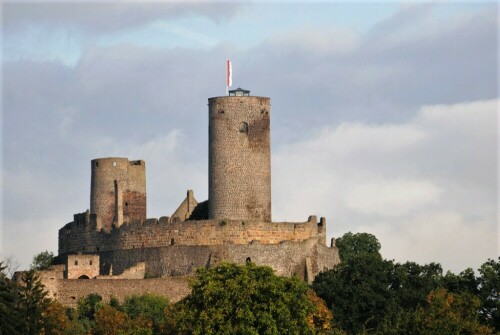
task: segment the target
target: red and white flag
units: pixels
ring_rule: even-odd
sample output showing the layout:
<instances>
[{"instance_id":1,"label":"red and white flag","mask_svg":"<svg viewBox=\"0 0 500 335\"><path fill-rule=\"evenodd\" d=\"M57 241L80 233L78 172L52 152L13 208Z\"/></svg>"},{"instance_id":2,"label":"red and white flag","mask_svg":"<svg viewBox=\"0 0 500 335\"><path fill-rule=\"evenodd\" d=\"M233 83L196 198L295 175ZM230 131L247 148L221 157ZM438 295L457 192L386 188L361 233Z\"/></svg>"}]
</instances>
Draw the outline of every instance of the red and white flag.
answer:
<instances>
[{"instance_id":1,"label":"red and white flag","mask_svg":"<svg viewBox=\"0 0 500 335\"><path fill-rule=\"evenodd\" d=\"M232 86L232 66L230 60L227 60L226 65L226 86L228 87Z\"/></svg>"}]
</instances>

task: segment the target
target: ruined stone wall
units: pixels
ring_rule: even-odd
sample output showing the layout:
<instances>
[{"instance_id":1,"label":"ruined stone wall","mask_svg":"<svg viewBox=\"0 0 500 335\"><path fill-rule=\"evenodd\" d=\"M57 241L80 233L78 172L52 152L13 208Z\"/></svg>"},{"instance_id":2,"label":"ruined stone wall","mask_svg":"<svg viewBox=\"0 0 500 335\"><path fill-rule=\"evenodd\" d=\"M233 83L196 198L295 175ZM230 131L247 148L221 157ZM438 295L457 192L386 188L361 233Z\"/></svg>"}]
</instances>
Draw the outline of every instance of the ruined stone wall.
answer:
<instances>
[{"instance_id":1,"label":"ruined stone wall","mask_svg":"<svg viewBox=\"0 0 500 335\"><path fill-rule=\"evenodd\" d=\"M243 96L245 97L227 96L225 97L209 98L209 219L227 219L234 220L253 219L271 222L271 178L270 155L270 99L265 97Z\"/></svg>"},{"instance_id":2,"label":"ruined stone wall","mask_svg":"<svg viewBox=\"0 0 500 335\"><path fill-rule=\"evenodd\" d=\"M229 244L225 245L188 246L182 245L177 245L153 248L118 250L101 253L101 272L105 274L109 273L111 263L115 275L131 267L138 262L145 262L145 271L147 276L176 276L193 274L197 268L217 265L221 262L230 262L240 264L250 261L258 265L263 265L272 267L278 275L289 276L296 275L302 279L313 278L324 269L331 269L339 263L339 258L337 249L320 244L316 238L312 238L299 242L284 242L277 244L262 244L258 242L242 245ZM310 259L311 267L306 275L306 259Z\"/></svg>"},{"instance_id":3,"label":"ruined stone wall","mask_svg":"<svg viewBox=\"0 0 500 335\"><path fill-rule=\"evenodd\" d=\"M299 242L314 237L325 245L326 223L324 217L318 223L315 216L311 216L307 222L297 223L229 220L214 220L186 221L178 223L173 223L164 216L160 220L150 219L139 222L127 223L108 232L103 230L96 230L96 219L87 213L75 215L75 221L68 224L59 231L59 255L81 252L85 253L158 247L173 245L215 245L234 244L241 245L257 241L263 244L276 244L286 241L292 241Z\"/></svg>"},{"instance_id":4,"label":"ruined stone wall","mask_svg":"<svg viewBox=\"0 0 500 335\"><path fill-rule=\"evenodd\" d=\"M108 301L112 297L116 297L119 301L123 301L125 297L133 295L140 295L146 293L151 293L166 297L172 302L176 302L189 294L190 290L187 277L177 277L175 278L128 279L96 279L86 280L56 279L51 281L50 286L52 291L51 296L66 306L76 307L78 300L92 293L96 293L102 296L104 301Z\"/></svg>"},{"instance_id":5,"label":"ruined stone wall","mask_svg":"<svg viewBox=\"0 0 500 335\"><path fill-rule=\"evenodd\" d=\"M99 228L111 229L112 224L119 226L124 222L135 220L142 220L146 218L146 185L145 162L141 160L135 161L130 161L126 158L111 157L109 158L95 159L91 161L91 187L90 212L97 215L100 219Z\"/></svg>"},{"instance_id":6,"label":"ruined stone wall","mask_svg":"<svg viewBox=\"0 0 500 335\"><path fill-rule=\"evenodd\" d=\"M67 259L66 274L66 278L71 279L78 279L84 277L88 279L93 278L99 275L100 266L99 265L99 256L94 254L77 254L75 255L69 255Z\"/></svg>"}]
</instances>

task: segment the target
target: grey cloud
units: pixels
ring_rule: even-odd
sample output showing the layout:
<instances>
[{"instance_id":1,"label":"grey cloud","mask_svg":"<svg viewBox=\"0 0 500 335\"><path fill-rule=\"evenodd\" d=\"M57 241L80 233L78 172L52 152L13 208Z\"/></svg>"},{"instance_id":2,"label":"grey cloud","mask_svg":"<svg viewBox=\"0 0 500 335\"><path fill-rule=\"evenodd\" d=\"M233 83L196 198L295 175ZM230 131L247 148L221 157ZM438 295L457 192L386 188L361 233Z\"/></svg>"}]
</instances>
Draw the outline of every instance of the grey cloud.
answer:
<instances>
[{"instance_id":1,"label":"grey cloud","mask_svg":"<svg viewBox=\"0 0 500 335\"><path fill-rule=\"evenodd\" d=\"M230 19L241 9L239 4L228 5L223 3L195 2L184 3L166 2L106 2L102 3L96 2L91 3L78 1L72 2L9 2L3 4L3 27L6 33L14 32L27 26L35 26L39 25L52 28L70 27L83 33L94 34L112 32L146 24L157 20L170 19L185 16L199 15L207 17L216 22Z\"/></svg>"},{"instance_id":2,"label":"grey cloud","mask_svg":"<svg viewBox=\"0 0 500 335\"><path fill-rule=\"evenodd\" d=\"M494 7L456 22L447 29L440 31L424 24L431 7L409 7L404 15L417 11L412 22L423 31L407 40L385 39L380 25L377 38L348 31L353 41L346 52L339 52L338 46L316 53L307 51L302 40L315 32L313 25L302 35L281 36L250 49L239 49L224 43L203 51L186 49L158 50L129 45L102 47L89 43L83 50L82 57L73 68L53 62L8 61L3 66L3 176L13 176L4 192L4 216L10 227L27 227L41 222L54 234L74 213L88 209L90 160L99 156L128 156L133 159L147 158L150 215L164 215L181 200L187 188L193 188L201 201L206 196L207 140L207 98L224 94L224 61L229 54L235 69L234 84L252 90L252 94L272 97L272 107L273 192L277 214L301 221L312 213L325 214L336 223L332 225L335 235L352 227L361 227L369 219L368 215L339 207L344 184L332 179L340 176L363 184L367 179L350 175L321 152L307 157L311 164L295 171L305 183L300 192L283 193L287 186L279 182L282 171L280 153L305 139L318 137L323 126L334 129L343 122L366 124L385 124L412 120L423 104L451 104L497 97L496 66L498 26ZM439 188L456 195L449 199L452 211L469 203L468 214L456 222L469 222L470 217L491 211L488 199L493 193L491 172L496 155L469 136L458 146L455 132L437 137L432 147L416 144L411 150L398 152L397 164L390 161L384 152L365 149L344 157L344 166L364 166L385 176L398 172L414 177L419 173L432 175L429 182L440 181ZM163 14L155 7L142 9L130 3L121 15L108 5L100 18L89 18L95 9L87 4L88 18L67 12L69 25L90 27L95 19L95 32L122 29L111 21L125 17L138 8L138 17L126 23L127 27L145 22ZM343 29L319 29L323 42L335 38ZM476 150L481 160L476 163L460 158L462 151ZM326 182L320 185L313 183L317 169L323 163ZM71 8L63 5L63 12L46 14L57 24L64 24L66 19L57 17ZM282 166L301 166L304 155L288 155L295 159ZM14 18L15 4L7 4L4 17ZM179 133L175 148L169 151L170 135ZM384 29L404 24L403 20L392 19ZM54 199L61 199L49 218L48 210ZM15 228L8 228L4 238L14 236ZM34 24L46 19L36 12ZM109 12L109 26L101 23ZM19 18L19 24L28 24L25 16ZM9 191L27 188L23 193L13 193ZM469 194L478 201L467 203ZM41 5L35 5L34 11L40 11ZM321 197L305 197L306 193ZM341 137L333 141L347 141Z\"/></svg>"}]
</instances>

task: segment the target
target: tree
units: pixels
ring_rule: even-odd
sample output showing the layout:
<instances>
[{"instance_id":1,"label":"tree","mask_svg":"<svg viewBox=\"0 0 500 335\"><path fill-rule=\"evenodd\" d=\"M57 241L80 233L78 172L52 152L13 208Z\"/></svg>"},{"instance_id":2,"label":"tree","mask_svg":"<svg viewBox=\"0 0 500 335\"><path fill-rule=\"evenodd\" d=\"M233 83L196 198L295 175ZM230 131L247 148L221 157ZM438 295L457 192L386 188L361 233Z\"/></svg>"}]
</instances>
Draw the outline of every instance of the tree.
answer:
<instances>
[{"instance_id":1,"label":"tree","mask_svg":"<svg viewBox=\"0 0 500 335\"><path fill-rule=\"evenodd\" d=\"M377 238L373 235L368 233L358 233L354 234L349 232L336 240L336 245L339 251L341 261L347 261L352 258L358 255L365 254L372 254L381 257L380 252L381 245Z\"/></svg>"},{"instance_id":2,"label":"tree","mask_svg":"<svg viewBox=\"0 0 500 335\"><path fill-rule=\"evenodd\" d=\"M66 313L65 309L59 302L54 300L49 303L46 308L42 313L40 335L66 335L71 326L70 321Z\"/></svg>"},{"instance_id":3,"label":"tree","mask_svg":"<svg viewBox=\"0 0 500 335\"><path fill-rule=\"evenodd\" d=\"M407 262L402 264L396 263L393 269L390 289L394 292L398 308L413 310L426 303L427 296L431 291L436 289L442 285L442 268L440 264L436 263L432 263L424 265L420 265L414 262Z\"/></svg>"},{"instance_id":4,"label":"tree","mask_svg":"<svg viewBox=\"0 0 500 335\"><path fill-rule=\"evenodd\" d=\"M8 255L10 256L3 257L3 259L0 263L2 263L4 268L1 272L3 272L6 277L11 278L12 278L15 272L16 272L20 265L16 260L14 256L12 255Z\"/></svg>"},{"instance_id":5,"label":"tree","mask_svg":"<svg viewBox=\"0 0 500 335\"><path fill-rule=\"evenodd\" d=\"M22 331L25 327L25 321L17 308L18 299L17 292L18 291L16 283L9 279L6 272L8 267L1 262L0 263L0 335L20 335L24 333Z\"/></svg>"},{"instance_id":6,"label":"tree","mask_svg":"<svg viewBox=\"0 0 500 335\"><path fill-rule=\"evenodd\" d=\"M307 316L314 312L314 307L307 295L307 284L295 277L291 278L280 277L275 275L270 267L257 266L251 263L241 266L230 264L222 264L214 268L197 270L197 277L192 285L192 293L178 304L175 315L179 334L313 334L313 329L309 326Z\"/></svg>"},{"instance_id":7,"label":"tree","mask_svg":"<svg viewBox=\"0 0 500 335\"><path fill-rule=\"evenodd\" d=\"M124 312L119 311L112 307L108 305L103 305L95 314L95 335L115 335L122 334L126 332L128 328L129 318Z\"/></svg>"},{"instance_id":8,"label":"tree","mask_svg":"<svg viewBox=\"0 0 500 335\"><path fill-rule=\"evenodd\" d=\"M312 286L314 290L327 304L332 310L334 318L334 323L349 333L361 333L365 331L373 332L388 312L395 309L395 301L394 291L390 290L392 282L393 263L382 259L377 253L365 253L349 258L342 262L334 269L322 272L316 276Z\"/></svg>"},{"instance_id":9,"label":"tree","mask_svg":"<svg viewBox=\"0 0 500 335\"><path fill-rule=\"evenodd\" d=\"M77 304L77 308L79 319L85 318L92 321L94 318L96 311L103 305L102 301L102 297L98 294L92 293L83 298L79 299Z\"/></svg>"},{"instance_id":10,"label":"tree","mask_svg":"<svg viewBox=\"0 0 500 335\"><path fill-rule=\"evenodd\" d=\"M442 280L443 280L443 287L447 289L451 293L470 293L474 295L479 295L479 284L478 279L475 275L474 270L468 268L457 275L449 271L445 275Z\"/></svg>"},{"instance_id":11,"label":"tree","mask_svg":"<svg viewBox=\"0 0 500 335\"><path fill-rule=\"evenodd\" d=\"M21 285L18 286L19 299L17 308L21 314L25 321L24 334L38 334L42 323L42 316L51 301L47 296L48 295L36 271L32 270L23 273L21 280Z\"/></svg>"},{"instance_id":12,"label":"tree","mask_svg":"<svg viewBox=\"0 0 500 335\"><path fill-rule=\"evenodd\" d=\"M479 287L479 295L481 302L481 310L480 308L481 319L484 323L489 325L494 328L498 332L500 332L500 256L497 261L490 259L481 266L479 270L480 275L478 279Z\"/></svg>"},{"instance_id":13,"label":"tree","mask_svg":"<svg viewBox=\"0 0 500 335\"><path fill-rule=\"evenodd\" d=\"M49 268L52 264L54 259L54 257L53 253L46 250L34 256L31 264L30 267L31 270L37 270L35 271L45 270Z\"/></svg>"},{"instance_id":14,"label":"tree","mask_svg":"<svg viewBox=\"0 0 500 335\"><path fill-rule=\"evenodd\" d=\"M144 319L152 321L154 333L159 333L162 324L166 322L164 311L169 305L168 299L167 298L151 294L145 294L140 296L134 295L130 297L126 297L121 309L133 320Z\"/></svg>"},{"instance_id":15,"label":"tree","mask_svg":"<svg viewBox=\"0 0 500 335\"><path fill-rule=\"evenodd\" d=\"M488 334L493 334L492 329L480 324L478 317L478 312L480 305L480 299L470 293L456 294L450 293L445 289L441 289L430 292L427 298L427 305L418 309L415 314L416 325L415 333L422 335L460 334L473 334L477 335Z\"/></svg>"}]
</instances>

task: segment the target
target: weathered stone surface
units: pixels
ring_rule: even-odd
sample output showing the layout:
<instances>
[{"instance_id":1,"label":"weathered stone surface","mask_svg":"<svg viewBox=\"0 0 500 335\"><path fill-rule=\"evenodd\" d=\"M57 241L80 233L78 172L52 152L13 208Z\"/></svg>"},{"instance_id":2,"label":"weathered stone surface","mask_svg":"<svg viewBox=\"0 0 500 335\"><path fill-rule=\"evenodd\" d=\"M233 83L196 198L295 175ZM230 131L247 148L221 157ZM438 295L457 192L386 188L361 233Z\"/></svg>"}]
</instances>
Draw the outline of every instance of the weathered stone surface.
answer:
<instances>
[{"instance_id":1,"label":"weathered stone surface","mask_svg":"<svg viewBox=\"0 0 500 335\"><path fill-rule=\"evenodd\" d=\"M92 293L99 293L106 299L113 295L120 299L128 295L152 292L166 296L175 302L189 292L185 276L192 276L197 268L213 266L223 262L242 264L249 262L272 267L278 275L290 276L295 275L310 282L322 269L330 269L339 263L338 251L334 244L326 246L326 219L310 216L306 222L271 222L270 120L270 99L265 97L231 96L209 98L209 200L198 204L191 190L173 215L156 219L146 219L146 195L145 162L113 157L92 160L91 197L90 210L74 215L74 219L59 230L59 254L56 261L64 265L43 274L44 281L53 295L65 305L74 305L78 299ZM68 278L96 278L84 281Z\"/></svg>"},{"instance_id":2,"label":"weathered stone surface","mask_svg":"<svg viewBox=\"0 0 500 335\"><path fill-rule=\"evenodd\" d=\"M258 220L271 222L271 189L270 124L270 99L265 97L246 96L242 97L228 96L209 99L209 219Z\"/></svg>"},{"instance_id":3,"label":"weathered stone surface","mask_svg":"<svg viewBox=\"0 0 500 335\"><path fill-rule=\"evenodd\" d=\"M111 157L107 158L95 159L91 161L91 186L90 213L95 214L101 219L98 225L98 229L103 228L109 230L113 224L119 226L124 222L128 222L136 220L142 220L146 218L146 185L145 162L141 160L134 161L130 161L126 158Z\"/></svg>"}]
</instances>

